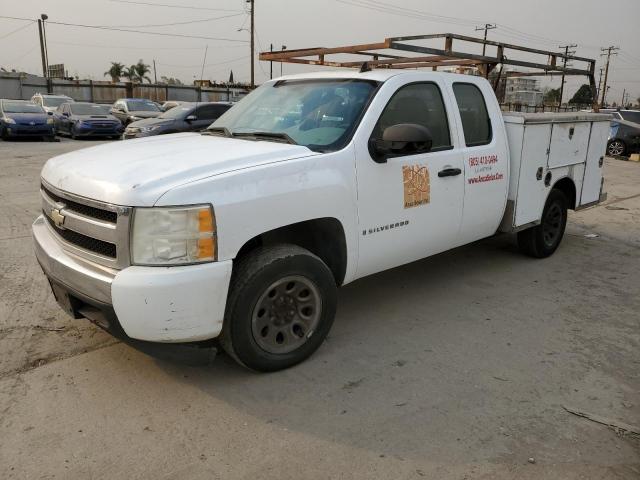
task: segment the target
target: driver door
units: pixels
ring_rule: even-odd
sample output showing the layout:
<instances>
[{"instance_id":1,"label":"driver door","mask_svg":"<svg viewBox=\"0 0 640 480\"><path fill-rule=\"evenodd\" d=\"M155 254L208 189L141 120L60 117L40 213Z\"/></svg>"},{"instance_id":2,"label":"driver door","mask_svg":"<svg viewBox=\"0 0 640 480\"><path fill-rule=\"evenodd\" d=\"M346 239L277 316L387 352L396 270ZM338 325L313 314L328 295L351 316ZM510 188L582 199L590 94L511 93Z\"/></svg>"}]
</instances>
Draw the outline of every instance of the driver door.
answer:
<instances>
[{"instance_id":1,"label":"driver door","mask_svg":"<svg viewBox=\"0 0 640 480\"><path fill-rule=\"evenodd\" d=\"M359 224L359 255L357 276L360 277L420 259L455 247L462 219L464 193L463 156L456 144L457 140L456 130L449 98L444 82L426 81L401 85L390 93L383 111L378 115L367 142L359 141L356 145L356 160ZM433 141L431 150L425 153L410 153L391 156L383 163L376 163L372 154L372 140L380 140L385 129L396 124L416 124L424 126L430 131Z\"/></svg>"}]
</instances>

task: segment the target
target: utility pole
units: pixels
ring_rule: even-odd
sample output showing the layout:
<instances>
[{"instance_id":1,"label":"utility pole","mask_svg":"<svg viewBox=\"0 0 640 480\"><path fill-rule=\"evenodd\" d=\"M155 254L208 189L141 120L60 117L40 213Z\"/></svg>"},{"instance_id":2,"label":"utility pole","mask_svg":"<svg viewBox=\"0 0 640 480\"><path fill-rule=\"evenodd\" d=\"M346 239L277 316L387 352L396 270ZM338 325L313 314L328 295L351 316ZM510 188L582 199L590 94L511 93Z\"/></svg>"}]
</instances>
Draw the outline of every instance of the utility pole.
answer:
<instances>
[{"instance_id":1,"label":"utility pole","mask_svg":"<svg viewBox=\"0 0 640 480\"><path fill-rule=\"evenodd\" d=\"M158 82L157 78L156 61L157 60L153 59L153 63L154 77L154 83L157 84Z\"/></svg>"},{"instance_id":2,"label":"utility pole","mask_svg":"<svg viewBox=\"0 0 640 480\"><path fill-rule=\"evenodd\" d=\"M484 26L475 28L475 31L479 31L484 30L484 41L486 42L487 40L488 30L496 29L498 25L494 24L485 24ZM487 43L483 44L483 50L482 55L485 56L486 50L486 44Z\"/></svg>"},{"instance_id":3,"label":"utility pole","mask_svg":"<svg viewBox=\"0 0 640 480\"><path fill-rule=\"evenodd\" d=\"M283 76L283 61L281 61L280 64L280 76ZM282 52L283 51L287 49L287 47L286 45L282 45L281 48Z\"/></svg>"},{"instance_id":4,"label":"utility pole","mask_svg":"<svg viewBox=\"0 0 640 480\"><path fill-rule=\"evenodd\" d=\"M42 33L44 48L44 54L46 66L47 73L45 75L46 78L49 78L49 73L48 68L49 66L48 51L46 33L45 21L48 19L48 15L44 14L41 14L42 28Z\"/></svg>"},{"instance_id":5,"label":"utility pole","mask_svg":"<svg viewBox=\"0 0 640 480\"><path fill-rule=\"evenodd\" d=\"M620 106L624 109L626 93L626 88L623 89L622 100Z\"/></svg>"},{"instance_id":6,"label":"utility pole","mask_svg":"<svg viewBox=\"0 0 640 480\"><path fill-rule=\"evenodd\" d=\"M254 46L255 27L254 20L255 4L255 0L247 0L250 4L250 8L251 24L250 28L251 32L250 33L251 37L250 41L251 57L251 88L255 87L254 53L254 49L255 45Z\"/></svg>"},{"instance_id":7,"label":"utility pole","mask_svg":"<svg viewBox=\"0 0 640 480\"><path fill-rule=\"evenodd\" d=\"M38 18L38 27L40 44L42 64L43 75L46 79L48 75L47 68L47 63L45 51L43 32L42 24L42 20Z\"/></svg>"},{"instance_id":8,"label":"utility pole","mask_svg":"<svg viewBox=\"0 0 640 480\"><path fill-rule=\"evenodd\" d=\"M562 104L564 90L565 80L565 71L567 67L568 57L570 55L574 55L575 51L569 52L569 49L575 48L578 46L575 44L568 45L557 47L565 50L565 55L563 59L563 68L561 84L560 95L559 106L563 105Z\"/></svg>"},{"instance_id":9,"label":"utility pole","mask_svg":"<svg viewBox=\"0 0 640 480\"><path fill-rule=\"evenodd\" d=\"M602 78L604 70L603 68L600 68L600 71L598 85L596 99L600 97L600 93L602 89Z\"/></svg>"},{"instance_id":10,"label":"utility pole","mask_svg":"<svg viewBox=\"0 0 640 480\"><path fill-rule=\"evenodd\" d=\"M601 51L607 53L602 53L601 56L605 56L606 54L607 59L605 69L605 74L603 87L602 91L601 106L604 106L606 97L607 89L608 76L610 64L611 55L617 55L616 51L620 49L618 48L620 47L610 46L606 48L601 48Z\"/></svg>"},{"instance_id":11,"label":"utility pole","mask_svg":"<svg viewBox=\"0 0 640 480\"><path fill-rule=\"evenodd\" d=\"M270 79L273 79L273 61L270 61ZM271 42L270 47L270 52L273 52L273 45Z\"/></svg>"}]
</instances>

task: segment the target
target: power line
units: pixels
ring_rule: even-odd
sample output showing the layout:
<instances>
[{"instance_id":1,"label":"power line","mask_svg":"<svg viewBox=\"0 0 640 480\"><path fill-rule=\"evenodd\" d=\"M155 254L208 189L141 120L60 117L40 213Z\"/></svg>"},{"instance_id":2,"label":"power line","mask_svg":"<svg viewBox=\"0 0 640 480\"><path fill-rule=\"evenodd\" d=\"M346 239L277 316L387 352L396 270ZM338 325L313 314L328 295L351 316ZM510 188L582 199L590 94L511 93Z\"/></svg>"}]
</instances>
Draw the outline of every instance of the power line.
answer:
<instances>
[{"instance_id":1,"label":"power line","mask_svg":"<svg viewBox=\"0 0 640 480\"><path fill-rule=\"evenodd\" d=\"M3 39L4 39L20 31L29 27L35 23L37 22L34 20L2 36L0 36L0 40Z\"/></svg>"},{"instance_id":2,"label":"power line","mask_svg":"<svg viewBox=\"0 0 640 480\"><path fill-rule=\"evenodd\" d=\"M222 19L230 18L240 16L245 14L243 13L235 13L237 14L225 15L225 16L202 19L187 21L170 23L160 24L134 25L110 25L105 27L114 28L142 28L161 27L183 25L198 23L202 23L209 22Z\"/></svg>"},{"instance_id":3,"label":"power line","mask_svg":"<svg viewBox=\"0 0 640 480\"><path fill-rule=\"evenodd\" d=\"M168 8L195 10L217 11L238 12L240 10L223 9L219 8L203 7L169 4L161 4L157 3L147 2L128 0L107 0L114 3L120 3L127 4L148 6Z\"/></svg>"},{"instance_id":4,"label":"power line","mask_svg":"<svg viewBox=\"0 0 640 480\"><path fill-rule=\"evenodd\" d=\"M167 51L167 50L190 51L196 50L201 51L203 47L139 47L128 45L106 45L77 43L54 41L50 41L49 43L57 45L61 45L84 48L93 48L116 49L141 50L157 51L162 50ZM224 48L228 49L235 48L247 48L243 45L235 45L229 46L225 45Z\"/></svg>"}]
</instances>

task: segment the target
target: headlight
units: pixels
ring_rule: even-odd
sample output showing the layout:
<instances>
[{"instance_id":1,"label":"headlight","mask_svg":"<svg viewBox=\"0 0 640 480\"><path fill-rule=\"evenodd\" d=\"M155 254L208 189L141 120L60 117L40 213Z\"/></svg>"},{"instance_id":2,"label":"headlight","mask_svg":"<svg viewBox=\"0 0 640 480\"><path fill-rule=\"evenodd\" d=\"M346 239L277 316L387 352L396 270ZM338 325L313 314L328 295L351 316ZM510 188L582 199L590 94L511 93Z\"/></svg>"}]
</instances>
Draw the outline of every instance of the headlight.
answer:
<instances>
[{"instance_id":1,"label":"headlight","mask_svg":"<svg viewBox=\"0 0 640 480\"><path fill-rule=\"evenodd\" d=\"M131 252L133 265L181 265L217 261L217 249L216 226L214 213L211 205L199 205L188 207L166 207L136 208L134 213Z\"/></svg>"},{"instance_id":2,"label":"headlight","mask_svg":"<svg viewBox=\"0 0 640 480\"><path fill-rule=\"evenodd\" d=\"M3 121L8 124L14 124L16 123L14 119L7 117L3 117Z\"/></svg>"},{"instance_id":3,"label":"headlight","mask_svg":"<svg viewBox=\"0 0 640 480\"><path fill-rule=\"evenodd\" d=\"M52 118L48 118L47 120L47 124L50 125L54 124L54 119Z\"/></svg>"},{"instance_id":4,"label":"headlight","mask_svg":"<svg viewBox=\"0 0 640 480\"><path fill-rule=\"evenodd\" d=\"M143 127L142 126L141 131L147 133L158 129L162 127L159 125L153 125L155 126L151 126Z\"/></svg>"}]
</instances>

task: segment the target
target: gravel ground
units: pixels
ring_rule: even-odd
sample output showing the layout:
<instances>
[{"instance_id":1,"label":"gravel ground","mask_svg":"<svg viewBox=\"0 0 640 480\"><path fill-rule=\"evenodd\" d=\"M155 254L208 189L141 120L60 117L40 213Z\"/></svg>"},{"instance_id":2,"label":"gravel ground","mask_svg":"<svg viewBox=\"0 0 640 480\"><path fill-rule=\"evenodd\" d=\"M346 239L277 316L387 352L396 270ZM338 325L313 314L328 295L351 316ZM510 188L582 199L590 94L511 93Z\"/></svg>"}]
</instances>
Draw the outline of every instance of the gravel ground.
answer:
<instances>
[{"instance_id":1,"label":"gravel ground","mask_svg":"<svg viewBox=\"0 0 640 480\"><path fill-rule=\"evenodd\" d=\"M569 413L565 408L601 417L618 425L640 426L640 163L606 160L608 201L602 206L571 214L566 239L554 257L541 262L518 255L511 235L493 238L355 282L341 290L338 316L328 340L308 362L286 371L263 376L245 371L221 354L210 366L188 366L152 358L118 342L84 320L70 320L57 307L32 253L30 225L39 212L38 175L47 158L97 142L65 140L59 143L0 142L0 260L0 479L65 478L314 479L318 478L555 479L640 479L640 442L637 437Z\"/></svg>"}]
</instances>

